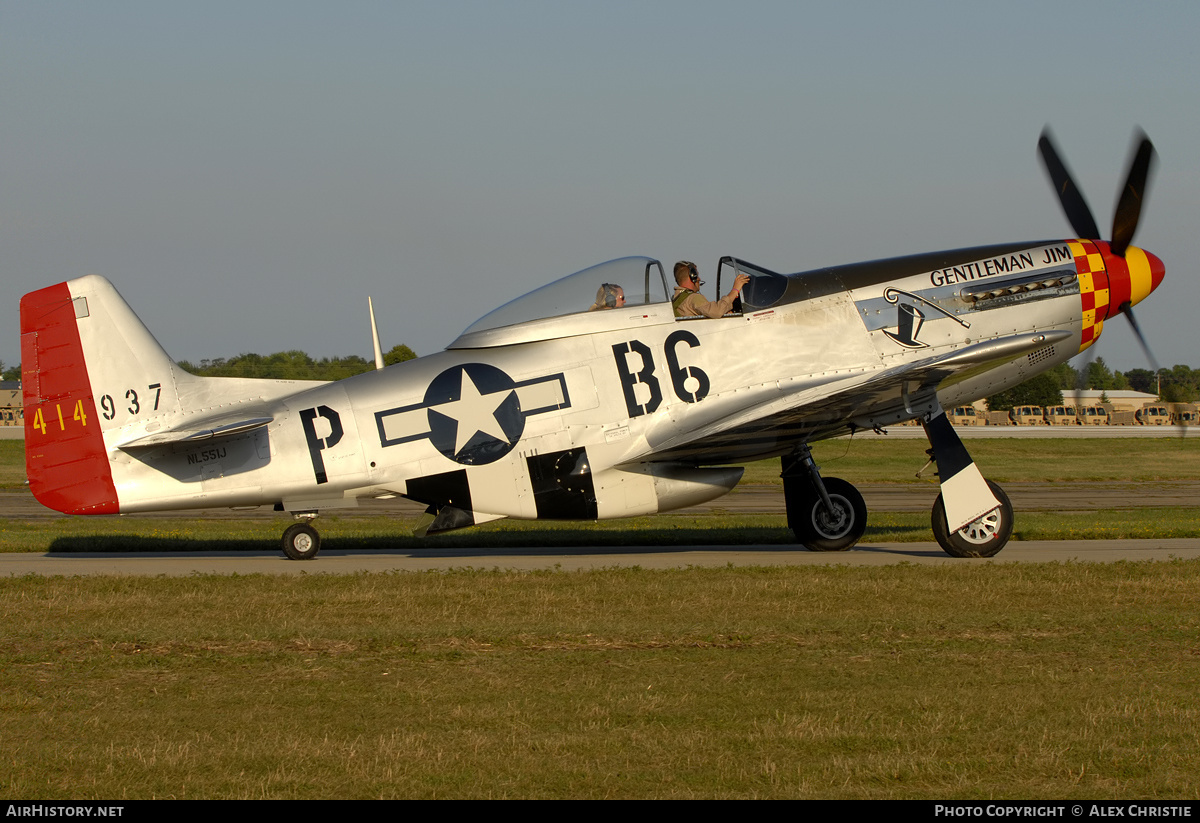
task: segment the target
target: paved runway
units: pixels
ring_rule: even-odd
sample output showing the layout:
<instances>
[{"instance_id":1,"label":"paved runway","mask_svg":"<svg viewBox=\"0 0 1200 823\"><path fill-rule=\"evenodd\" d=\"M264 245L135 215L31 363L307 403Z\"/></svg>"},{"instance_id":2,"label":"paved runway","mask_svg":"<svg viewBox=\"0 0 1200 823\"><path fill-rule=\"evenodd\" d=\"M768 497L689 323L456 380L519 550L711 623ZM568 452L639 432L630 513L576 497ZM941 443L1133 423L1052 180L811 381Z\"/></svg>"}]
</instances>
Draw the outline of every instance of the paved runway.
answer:
<instances>
[{"instance_id":1,"label":"paved runway","mask_svg":"<svg viewBox=\"0 0 1200 823\"><path fill-rule=\"evenodd\" d=\"M1174 506L1196 506L1200 498L1200 481L1145 482L1005 482L1003 487L1017 511L1087 511L1111 508L1116 504L1123 508ZM935 482L920 483L862 484L856 486L863 495L869 511L929 511L940 489ZM741 484L729 494L704 504L675 512L681 514L701 514L725 511L736 513L783 513L782 486ZM138 518L170 520L213 519L240 520L277 520L281 531L291 519L263 507L248 511L234 511L227 509L146 513L131 515ZM67 516L41 506L26 489L18 490L0 490L0 517L29 521L60 519ZM385 516L417 516L425 509L425 505L402 499L384 500L364 500L358 508L337 510L336 515L343 519Z\"/></svg>"},{"instance_id":2,"label":"paved runway","mask_svg":"<svg viewBox=\"0 0 1200 823\"><path fill-rule=\"evenodd\" d=\"M174 554L137 553L0 554L0 576L117 574L140 575L353 573L362 571L437 570L465 567L515 569L577 569L635 565L650 568L738 565L869 565L989 562L949 558L934 542L924 543L862 544L845 553L816 553L782 546L654 547L543 549L490 551L475 549L440 549L357 551L323 550L315 562L288 562L280 552L198 552ZM1004 485L1017 511L1093 511L1113 507L1195 506L1200 497L1200 482L1178 481L1167 483L1008 483ZM1111 541L1012 541L993 561L997 562L1099 562L1200 557L1200 539ZM929 511L939 487L932 483L910 484L865 484L860 487L870 511ZM776 485L740 486L731 494L681 513L779 513L783 508L782 490ZM0 510L6 518L37 522L65 517L38 504L27 490L0 491ZM135 517L159 519L249 519L278 521L281 530L291 520L266 508L250 512L213 511L156 513ZM418 514L424 507L409 500L368 501L358 509L339 510L339 519Z\"/></svg>"},{"instance_id":3,"label":"paved runway","mask_svg":"<svg viewBox=\"0 0 1200 823\"><path fill-rule=\"evenodd\" d=\"M699 567L825 565L881 566L905 563L928 565L976 563L1103 562L1200 558L1200 539L1156 539L1113 541L1014 541L992 559L957 559L949 557L934 543L861 544L848 552L822 553L776 546L662 548L654 547L547 549L496 552L468 549L375 551L371 552L323 551L314 561L290 562L277 552L198 552L182 554L137 553L0 554L0 576L65 575L187 576L197 574L295 574L446 570L457 568L517 570L557 569L567 571L601 568L637 566L652 569Z\"/></svg>"}]
</instances>

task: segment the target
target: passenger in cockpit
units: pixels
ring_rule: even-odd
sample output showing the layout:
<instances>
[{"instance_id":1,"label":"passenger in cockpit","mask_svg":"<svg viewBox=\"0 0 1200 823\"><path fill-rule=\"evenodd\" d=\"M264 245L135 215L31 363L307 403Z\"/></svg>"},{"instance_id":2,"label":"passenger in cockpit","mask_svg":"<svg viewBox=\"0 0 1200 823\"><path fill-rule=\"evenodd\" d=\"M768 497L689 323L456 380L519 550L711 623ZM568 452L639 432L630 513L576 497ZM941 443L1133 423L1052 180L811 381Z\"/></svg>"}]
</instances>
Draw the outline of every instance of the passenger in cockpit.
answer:
<instances>
[{"instance_id":1,"label":"passenger in cockpit","mask_svg":"<svg viewBox=\"0 0 1200 823\"><path fill-rule=\"evenodd\" d=\"M607 283L603 283L597 293L595 302L587 311L595 311L623 307L625 304L625 297L623 288L618 285Z\"/></svg>"},{"instance_id":2,"label":"passenger in cockpit","mask_svg":"<svg viewBox=\"0 0 1200 823\"><path fill-rule=\"evenodd\" d=\"M718 318L731 311L734 299L738 297L743 286L749 282L750 278L746 273L737 273L732 290L724 297L717 301L706 301L699 291L704 282L700 279L695 264L687 261L679 261L674 268L674 274L677 284L672 301L675 317L703 316L710 318Z\"/></svg>"}]
</instances>

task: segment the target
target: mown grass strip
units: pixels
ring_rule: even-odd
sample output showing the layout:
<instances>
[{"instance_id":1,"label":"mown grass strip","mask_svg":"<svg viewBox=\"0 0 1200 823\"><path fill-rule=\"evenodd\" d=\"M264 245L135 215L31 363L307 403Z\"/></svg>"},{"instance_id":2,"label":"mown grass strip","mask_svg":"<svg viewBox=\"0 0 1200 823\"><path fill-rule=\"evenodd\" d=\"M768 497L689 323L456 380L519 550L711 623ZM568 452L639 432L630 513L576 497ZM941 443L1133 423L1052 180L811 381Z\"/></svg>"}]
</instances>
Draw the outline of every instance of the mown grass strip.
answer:
<instances>
[{"instance_id":1,"label":"mown grass strip","mask_svg":"<svg viewBox=\"0 0 1200 823\"><path fill-rule=\"evenodd\" d=\"M475 571L303 577L35 578L0 580L0 667L6 682L0 694L0 793L17 798L258 797L285 798L366 797L1195 798L1200 791L1200 711L1194 694L1200 670L1200 561L1158 563L686 569L516 573Z\"/></svg>"},{"instance_id":2,"label":"mown grass strip","mask_svg":"<svg viewBox=\"0 0 1200 823\"><path fill-rule=\"evenodd\" d=\"M414 518L320 518L318 522L325 548L349 550L468 548L490 549L561 547L794 545L784 515L707 515L664 515L589 523L559 522L499 521L468 530L423 539L411 536ZM94 519L64 517L46 521L30 522L0 519L0 551L12 552L275 551L286 520L253 522L215 519L140 519L135 517ZM1200 509L1173 507L1067 513L1047 512L1018 512L1014 540L1165 538L1200 538ZM933 540L927 513L872 512L863 543L927 542Z\"/></svg>"},{"instance_id":3,"label":"mown grass strip","mask_svg":"<svg viewBox=\"0 0 1200 823\"><path fill-rule=\"evenodd\" d=\"M985 475L994 481L1087 482L1120 481L1136 482L1200 480L1200 436L1141 439L1057 439L1009 438L966 441L968 450ZM814 457L824 475L837 476L855 484L924 482L913 476L927 461L928 442L922 438L907 440L872 439L823 441L813 445ZM748 465L743 482L781 484L777 459ZM932 467L925 474L933 477Z\"/></svg>"},{"instance_id":4,"label":"mown grass strip","mask_svg":"<svg viewBox=\"0 0 1200 823\"><path fill-rule=\"evenodd\" d=\"M25 469L24 440L0 440L0 488L18 488L24 486L27 478Z\"/></svg>"},{"instance_id":5,"label":"mown grass strip","mask_svg":"<svg viewBox=\"0 0 1200 823\"><path fill-rule=\"evenodd\" d=\"M1049 439L1011 438L968 441L968 448L985 475L998 482L1025 481L1151 481L1200 480L1200 435L1184 438L1170 437L1147 439ZM913 476L926 462L926 440L872 439L822 441L813 445L814 457L824 473L855 483L898 483L921 482ZM24 441L0 441L0 488L15 488L25 485ZM778 459L748 464L743 483L780 484Z\"/></svg>"}]
</instances>

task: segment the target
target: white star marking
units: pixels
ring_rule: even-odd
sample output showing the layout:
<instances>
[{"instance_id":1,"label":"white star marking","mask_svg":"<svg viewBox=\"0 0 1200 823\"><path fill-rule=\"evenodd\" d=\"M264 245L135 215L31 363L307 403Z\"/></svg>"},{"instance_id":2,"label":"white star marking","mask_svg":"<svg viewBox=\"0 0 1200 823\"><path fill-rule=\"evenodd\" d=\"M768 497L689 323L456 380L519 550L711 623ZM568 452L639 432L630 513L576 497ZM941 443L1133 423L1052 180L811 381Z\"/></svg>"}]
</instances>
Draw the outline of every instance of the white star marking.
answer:
<instances>
[{"instance_id":1,"label":"white star marking","mask_svg":"<svg viewBox=\"0 0 1200 823\"><path fill-rule=\"evenodd\" d=\"M510 442L495 415L496 411L513 390L507 389L485 395L480 393L474 382L464 369L460 389L460 399L440 406L432 407L433 410L457 421L456 442L454 453L458 454L469 441L479 432L492 436L506 443Z\"/></svg>"}]
</instances>

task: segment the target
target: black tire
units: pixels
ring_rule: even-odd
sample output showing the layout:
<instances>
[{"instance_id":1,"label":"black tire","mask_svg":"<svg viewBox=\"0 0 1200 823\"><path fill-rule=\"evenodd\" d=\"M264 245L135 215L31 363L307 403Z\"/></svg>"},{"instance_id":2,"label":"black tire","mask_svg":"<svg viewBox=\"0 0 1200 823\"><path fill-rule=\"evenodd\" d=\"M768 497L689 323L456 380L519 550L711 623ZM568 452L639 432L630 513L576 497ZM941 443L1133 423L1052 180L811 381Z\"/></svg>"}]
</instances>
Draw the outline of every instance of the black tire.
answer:
<instances>
[{"instance_id":1,"label":"black tire","mask_svg":"<svg viewBox=\"0 0 1200 823\"><path fill-rule=\"evenodd\" d=\"M1011 536L1014 523L1013 509L1007 495L999 485L989 480L987 484L1001 505L956 532L950 532L947 521L943 499L940 493L932 508L931 521L932 530L936 540L946 553L955 557L992 557L1004 547Z\"/></svg>"},{"instance_id":2,"label":"black tire","mask_svg":"<svg viewBox=\"0 0 1200 823\"><path fill-rule=\"evenodd\" d=\"M789 499L788 512L789 525L795 533L799 542L809 550L821 552L846 551L857 543L865 532L867 521L867 509L863 497L853 485L838 478L824 478L823 482L834 509L832 513L828 511L819 493L809 484L805 484L804 495L797 494Z\"/></svg>"},{"instance_id":3,"label":"black tire","mask_svg":"<svg viewBox=\"0 0 1200 823\"><path fill-rule=\"evenodd\" d=\"M310 560L316 557L320 549L321 540L318 532L309 523L296 523L285 530L282 540L283 553L291 560Z\"/></svg>"}]
</instances>

